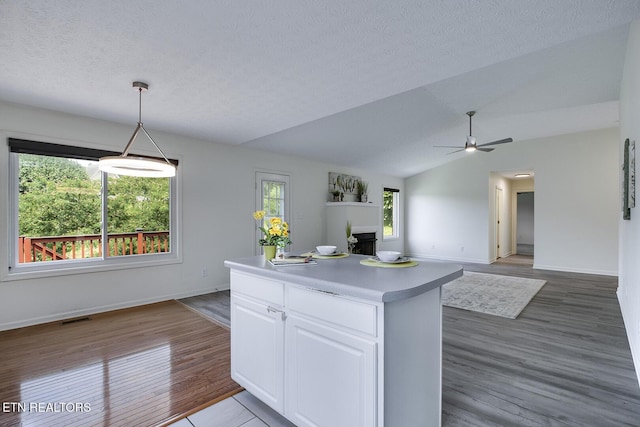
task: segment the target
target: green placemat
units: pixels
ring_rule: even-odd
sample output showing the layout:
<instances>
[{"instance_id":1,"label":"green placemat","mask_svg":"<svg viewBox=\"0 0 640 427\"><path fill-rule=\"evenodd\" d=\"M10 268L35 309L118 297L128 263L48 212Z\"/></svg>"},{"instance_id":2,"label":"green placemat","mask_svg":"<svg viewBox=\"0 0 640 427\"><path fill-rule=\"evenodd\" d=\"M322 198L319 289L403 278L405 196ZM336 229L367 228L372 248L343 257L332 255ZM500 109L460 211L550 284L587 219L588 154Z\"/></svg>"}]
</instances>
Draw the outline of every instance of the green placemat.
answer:
<instances>
[{"instance_id":1,"label":"green placemat","mask_svg":"<svg viewBox=\"0 0 640 427\"><path fill-rule=\"evenodd\" d=\"M338 259L347 257L350 255L347 253L342 253L338 255L333 255L329 256L325 255L320 255L322 254L308 252L300 255L305 256L312 256L312 258L317 259Z\"/></svg>"},{"instance_id":2,"label":"green placemat","mask_svg":"<svg viewBox=\"0 0 640 427\"><path fill-rule=\"evenodd\" d=\"M390 268L400 268L413 267L419 265L418 261L413 261L413 260L401 263L387 263L376 261L370 259L360 260L360 264L367 266L373 267Z\"/></svg>"}]
</instances>

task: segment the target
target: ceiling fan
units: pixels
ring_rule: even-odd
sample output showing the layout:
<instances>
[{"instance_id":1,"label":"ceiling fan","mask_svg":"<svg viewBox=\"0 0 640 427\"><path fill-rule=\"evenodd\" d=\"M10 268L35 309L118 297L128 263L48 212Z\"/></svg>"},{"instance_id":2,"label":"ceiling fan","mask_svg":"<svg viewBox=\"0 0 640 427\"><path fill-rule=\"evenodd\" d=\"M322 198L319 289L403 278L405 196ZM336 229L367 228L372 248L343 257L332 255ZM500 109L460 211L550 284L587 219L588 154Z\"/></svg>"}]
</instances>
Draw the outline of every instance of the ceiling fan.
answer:
<instances>
[{"instance_id":1,"label":"ceiling fan","mask_svg":"<svg viewBox=\"0 0 640 427\"><path fill-rule=\"evenodd\" d=\"M451 154L462 151L466 151L470 152L475 151L489 152L494 150L494 148L484 148L486 147L505 143L509 143L513 141L512 137L495 141L483 144L478 145L476 142L476 137L472 135L472 118L476 112L474 111L470 111L466 113L469 118L469 135L464 146L435 146L433 147L448 148L458 148L458 150L453 151L447 154Z\"/></svg>"}]
</instances>

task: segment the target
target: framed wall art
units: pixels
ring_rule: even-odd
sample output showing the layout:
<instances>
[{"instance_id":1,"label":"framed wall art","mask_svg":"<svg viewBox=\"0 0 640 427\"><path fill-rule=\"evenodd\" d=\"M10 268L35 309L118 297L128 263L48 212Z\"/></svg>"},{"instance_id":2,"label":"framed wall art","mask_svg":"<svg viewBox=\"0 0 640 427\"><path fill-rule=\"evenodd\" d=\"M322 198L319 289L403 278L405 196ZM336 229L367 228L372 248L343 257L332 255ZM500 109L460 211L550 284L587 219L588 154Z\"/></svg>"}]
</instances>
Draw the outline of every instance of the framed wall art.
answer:
<instances>
[{"instance_id":1,"label":"framed wall art","mask_svg":"<svg viewBox=\"0 0 640 427\"><path fill-rule=\"evenodd\" d=\"M622 172L623 170L622 185L622 202L623 220L630 220L631 214L631 208L635 206L635 141L631 141L627 138L624 143Z\"/></svg>"},{"instance_id":2,"label":"framed wall art","mask_svg":"<svg viewBox=\"0 0 640 427\"><path fill-rule=\"evenodd\" d=\"M329 182L328 191L335 197L339 197L339 200L333 199L336 201L344 201L344 195L356 196L357 192L358 184L362 179L359 177L333 172L329 172Z\"/></svg>"}]
</instances>

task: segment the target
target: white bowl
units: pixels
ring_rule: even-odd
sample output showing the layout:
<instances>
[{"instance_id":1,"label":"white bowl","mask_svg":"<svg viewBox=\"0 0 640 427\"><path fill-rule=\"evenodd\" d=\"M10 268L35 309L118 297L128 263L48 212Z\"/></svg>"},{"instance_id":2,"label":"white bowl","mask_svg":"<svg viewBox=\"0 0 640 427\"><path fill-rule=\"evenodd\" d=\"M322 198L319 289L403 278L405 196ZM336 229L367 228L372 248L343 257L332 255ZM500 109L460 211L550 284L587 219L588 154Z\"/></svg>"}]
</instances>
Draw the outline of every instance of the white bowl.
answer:
<instances>
[{"instance_id":1,"label":"white bowl","mask_svg":"<svg viewBox=\"0 0 640 427\"><path fill-rule=\"evenodd\" d=\"M336 249L336 246L333 246L325 245L323 246L316 246L316 250L322 255L329 255L335 253Z\"/></svg>"},{"instance_id":2,"label":"white bowl","mask_svg":"<svg viewBox=\"0 0 640 427\"><path fill-rule=\"evenodd\" d=\"M386 262L390 262L395 261L400 258L401 254L401 252L395 251L377 251L376 253L378 257L379 260Z\"/></svg>"}]
</instances>

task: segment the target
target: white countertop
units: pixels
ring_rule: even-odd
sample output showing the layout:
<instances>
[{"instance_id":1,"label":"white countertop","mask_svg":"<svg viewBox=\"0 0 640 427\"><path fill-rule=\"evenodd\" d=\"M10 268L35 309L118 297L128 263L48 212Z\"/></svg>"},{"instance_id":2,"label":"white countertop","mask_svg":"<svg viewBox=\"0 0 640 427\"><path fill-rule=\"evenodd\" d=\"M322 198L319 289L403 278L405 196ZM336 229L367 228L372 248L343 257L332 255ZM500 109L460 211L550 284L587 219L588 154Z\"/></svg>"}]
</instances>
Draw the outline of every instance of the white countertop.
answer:
<instances>
[{"instance_id":1,"label":"white countertop","mask_svg":"<svg viewBox=\"0 0 640 427\"><path fill-rule=\"evenodd\" d=\"M389 302L409 298L431 290L463 275L463 266L451 263L427 261L420 261L418 266L403 268L382 268L361 265L359 261L370 257L359 255L350 255L349 257L336 259L317 259L317 265L308 265L277 267L270 264L261 256L248 257L224 261L224 266L269 278L303 285L314 289L381 302Z\"/></svg>"}]
</instances>

